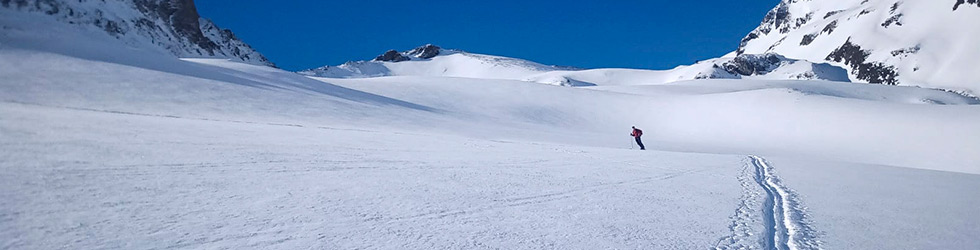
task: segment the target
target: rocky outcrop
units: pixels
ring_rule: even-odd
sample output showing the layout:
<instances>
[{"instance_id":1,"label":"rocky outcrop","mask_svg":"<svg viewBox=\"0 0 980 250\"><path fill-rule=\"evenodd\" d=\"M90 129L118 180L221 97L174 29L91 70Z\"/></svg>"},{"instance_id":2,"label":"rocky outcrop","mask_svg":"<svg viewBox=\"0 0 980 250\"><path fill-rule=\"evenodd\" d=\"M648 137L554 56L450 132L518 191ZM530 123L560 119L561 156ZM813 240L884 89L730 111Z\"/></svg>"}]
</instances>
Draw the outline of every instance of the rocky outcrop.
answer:
<instances>
[{"instance_id":1,"label":"rocky outcrop","mask_svg":"<svg viewBox=\"0 0 980 250\"><path fill-rule=\"evenodd\" d=\"M208 20L200 17L193 0L138 0L88 1L66 0L0 0L0 4L3 8L52 16L62 22L83 26L94 26L114 37L149 46L156 46L169 51L179 57L197 57L224 58L256 64L275 66L269 60L239 39L229 30L219 28Z\"/></svg>"},{"instance_id":2,"label":"rocky outcrop","mask_svg":"<svg viewBox=\"0 0 980 250\"><path fill-rule=\"evenodd\" d=\"M375 61L392 62L398 62L407 61L415 59L430 59L440 55L442 49L438 46L430 44L426 44L426 45L418 47L408 51L400 52L393 50L386 51L384 54L378 56L374 59Z\"/></svg>"},{"instance_id":3,"label":"rocky outcrop","mask_svg":"<svg viewBox=\"0 0 980 250\"><path fill-rule=\"evenodd\" d=\"M759 27L751 32L741 40L740 45L736 54L741 54L745 52L744 48L749 42L762 36L771 34L774 31L778 31L779 34L784 34L789 32L793 29L798 28L808 23L812 20L815 13L811 12L795 17L790 10L790 4L800 0L785 0L767 13ZM826 16L829 17L831 13Z\"/></svg>"},{"instance_id":4,"label":"rocky outcrop","mask_svg":"<svg viewBox=\"0 0 980 250\"><path fill-rule=\"evenodd\" d=\"M406 52L407 55L410 56L419 58L424 59L430 59L440 54L441 48L437 46L430 44L426 44L428 45L421 46Z\"/></svg>"},{"instance_id":5,"label":"rocky outcrop","mask_svg":"<svg viewBox=\"0 0 980 250\"><path fill-rule=\"evenodd\" d=\"M958 9L961 5L965 3L969 5L974 5L978 7L980 7L980 0L957 0L953 7L953 11L958 10Z\"/></svg>"},{"instance_id":6,"label":"rocky outcrop","mask_svg":"<svg viewBox=\"0 0 980 250\"><path fill-rule=\"evenodd\" d=\"M410 58L403 55L397 51L395 50L389 50L383 54L378 56L374 59L375 61L392 62L398 62L411 60Z\"/></svg>"},{"instance_id":7,"label":"rocky outcrop","mask_svg":"<svg viewBox=\"0 0 980 250\"><path fill-rule=\"evenodd\" d=\"M730 73L746 76L757 75L763 75L780 66L780 62L787 59L777 54L769 53L768 54L756 55L743 54L736 57L730 61L723 63L723 68Z\"/></svg>"},{"instance_id":8,"label":"rocky outcrop","mask_svg":"<svg viewBox=\"0 0 980 250\"><path fill-rule=\"evenodd\" d=\"M782 0L767 13L758 27L747 34L740 42L735 54L754 54L777 53L786 57L816 62L828 62L848 69L850 80L858 82L922 86L980 91L980 72L977 68L980 50L972 49L971 45L980 44L980 36L975 36L976 25L966 25L980 22L980 15L975 14L980 6L980 0L862 0L848 1L818 0Z\"/></svg>"},{"instance_id":9,"label":"rocky outcrop","mask_svg":"<svg viewBox=\"0 0 980 250\"><path fill-rule=\"evenodd\" d=\"M870 53L864 50L858 45L853 43L848 39L843 45L829 54L825 59L829 61L840 62L850 66L852 70L852 74L855 74L858 79L864 80L870 83L894 85L899 84L896 78L898 75L894 67L885 65L879 62L868 62L867 59Z\"/></svg>"},{"instance_id":10,"label":"rocky outcrop","mask_svg":"<svg viewBox=\"0 0 980 250\"><path fill-rule=\"evenodd\" d=\"M176 34L203 49L211 55L218 49L218 45L213 41L205 37L201 29L200 17L192 0L177 0L169 1L147 0L134 0L134 4L140 11L149 15L157 17L172 28Z\"/></svg>"}]
</instances>

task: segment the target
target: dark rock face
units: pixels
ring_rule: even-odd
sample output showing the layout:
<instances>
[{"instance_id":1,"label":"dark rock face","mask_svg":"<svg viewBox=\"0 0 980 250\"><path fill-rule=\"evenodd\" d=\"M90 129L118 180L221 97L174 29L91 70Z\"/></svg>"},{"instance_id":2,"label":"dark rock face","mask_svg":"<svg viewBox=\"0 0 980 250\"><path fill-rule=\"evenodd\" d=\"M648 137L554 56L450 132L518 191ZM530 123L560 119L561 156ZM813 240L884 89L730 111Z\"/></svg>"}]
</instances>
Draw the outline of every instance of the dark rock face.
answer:
<instances>
[{"instance_id":1,"label":"dark rock face","mask_svg":"<svg viewBox=\"0 0 980 250\"><path fill-rule=\"evenodd\" d=\"M824 17L824 19L826 19L837 14L844 12L844 10L835 10L837 11L832 11L827 13Z\"/></svg>"},{"instance_id":2,"label":"dark rock face","mask_svg":"<svg viewBox=\"0 0 980 250\"><path fill-rule=\"evenodd\" d=\"M724 70L730 73L746 76L766 74L778 66L785 58L777 54L771 53L766 53L768 54L754 55L746 54L740 55L728 62L725 62L722 66Z\"/></svg>"},{"instance_id":3,"label":"dark rock face","mask_svg":"<svg viewBox=\"0 0 980 250\"><path fill-rule=\"evenodd\" d=\"M870 9L866 9L864 10L863 10L859 13L857 17L860 17L864 15L869 14L875 11Z\"/></svg>"},{"instance_id":4,"label":"dark rock face","mask_svg":"<svg viewBox=\"0 0 980 250\"><path fill-rule=\"evenodd\" d=\"M825 26L821 32L824 33L831 34L836 28L838 24L838 21L834 21Z\"/></svg>"},{"instance_id":5,"label":"dark rock face","mask_svg":"<svg viewBox=\"0 0 980 250\"><path fill-rule=\"evenodd\" d=\"M870 53L864 50L858 45L850 42L849 38L843 45L829 54L825 59L829 61L842 62L847 65L849 65L858 79L865 80L870 83L894 85L898 85L898 74L893 66L887 66L879 62L865 62Z\"/></svg>"},{"instance_id":6,"label":"dark rock face","mask_svg":"<svg viewBox=\"0 0 980 250\"><path fill-rule=\"evenodd\" d=\"M397 51L393 50L390 50L379 56L374 59L374 60L378 61L395 62L407 61L411 59L410 58L403 55Z\"/></svg>"},{"instance_id":7,"label":"dark rock face","mask_svg":"<svg viewBox=\"0 0 980 250\"><path fill-rule=\"evenodd\" d=\"M788 26L790 22L790 16L789 5L785 2L781 2L777 7L767 13L762 22L763 24L761 27L760 31L765 34L769 34L772 30L777 29Z\"/></svg>"},{"instance_id":8,"label":"dark rock face","mask_svg":"<svg viewBox=\"0 0 980 250\"><path fill-rule=\"evenodd\" d=\"M177 56L225 57L274 67L265 57L237 38L231 31L218 28L212 23L200 17L193 0L94 0L0 0L0 6L20 11L42 13L53 16L62 22L78 25L92 25L104 30L107 34L119 38L138 36L149 38L151 46L158 46L170 51ZM108 11L119 11L122 13L112 13Z\"/></svg>"},{"instance_id":9,"label":"dark rock face","mask_svg":"<svg viewBox=\"0 0 980 250\"><path fill-rule=\"evenodd\" d=\"M759 38L759 35L755 32L751 32L753 33L749 33L746 37L742 39L739 46L736 53L740 55L743 54L748 43L753 40Z\"/></svg>"},{"instance_id":10,"label":"dark rock face","mask_svg":"<svg viewBox=\"0 0 980 250\"><path fill-rule=\"evenodd\" d=\"M898 26L902 26L901 19L903 16L903 14L898 14L893 16L888 19L883 23L880 25L887 28L893 24Z\"/></svg>"},{"instance_id":11,"label":"dark rock face","mask_svg":"<svg viewBox=\"0 0 980 250\"><path fill-rule=\"evenodd\" d=\"M902 2L895 2L890 8L890 12L891 14L895 14L899 7L901 6Z\"/></svg>"},{"instance_id":12,"label":"dark rock face","mask_svg":"<svg viewBox=\"0 0 980 250\"><path fill-rule=\"evenodd\" d=\"M811 12L805 16L801 18L797 18L796 21L795 27L792 28L797 28L801 27L807 23L812 20L814 14L815 13ZM790 31L790 27L784 27L781 31L781 33L787 33Z\"/></svg>"},{"instance_id":13,"label":"dark rock face","mask_svg":"<svg viewBox=\"0 0 980 250\"><path fill-rule=\"evenodd\" d=\"M432 44L428 44L423 46L416 48L405 53L412 56L423 59L430 59L440 54L441 48Z\"/></svg>"},{"instance_id":14,"label":"dark rock face","mask_svg":"<svg viewBox=\"0 0 980 250\"><path fill-rule=\"evenodd\" d=\"M745 46L751 41L760 37L760 36L769 34L773 31L776 30L782 34L789 33L794 28L798 28L808 23L813 19L814 13L808 13L804 16L795 18L791 15L789 5L800 1L802 0L783 0L773 9L768 12L757 29L753 31L741 40L740 44L736 52L738 54L743 54L745 50Z\"/></svg>"},{"instance_id":15,"label":"dark rock face","mask_svg":"<svg viewBox=\"0 0 980 250\"><path fill-rule=\"evenodd\" d=\"M953 10L956 11L959 7L961 5L965 3L966 3L969 5L975 5L978 7L980 7L980 0L957 0L957 1L953 7Z\"/></svg>"},{"instance_id":16,"label":"dark rock face","mask_svg":"<svg viewBox=\"0 0 980 250\"><path fill-rule=\"evenodd\" d=\"M918 53L921 48L920 46L913 46L915 47L911 47L892 51L891 55L895 57L909 55Z\"/></svg>"},{"instance_id":17,"label":"dark rock face","mask_svg":"<svg viewBox=\"0 0 980 250\"><path fill-rule=\"evenodd\" d=\"M784 37L779 40L768 48L767 52L771 51L777 47L778 46L782 45L782 44L788 37L789 36L785 37Z\"/></svg>"},{"instance_id":18,"label":"dark rock face","mask_svg":"<svg viewBox=\"0 0 980 250\"><path fill-rule=\"evenodd\" d=\"M193 0L174 0L170 1L148 0L135 0L134 2L139 9L145 13L152 13L171 26L175 32L181 36L186 38L192 43L207 51L211 56L215 56L215 50L218 49L218 45L205 37L201 30L200 18Z\"/></svg>"},{"instance_id":19,"label":"dark rock face","mask_svg":"<svg viewBox=\"0 0 980 250\"><path fill-rule=\"evenodd\" d=\"M800 45L802 46L806 46L811 44L819 35L819 33L815 34L809 34L805 35L801 41Z\"/></svg>"}]
</instances>

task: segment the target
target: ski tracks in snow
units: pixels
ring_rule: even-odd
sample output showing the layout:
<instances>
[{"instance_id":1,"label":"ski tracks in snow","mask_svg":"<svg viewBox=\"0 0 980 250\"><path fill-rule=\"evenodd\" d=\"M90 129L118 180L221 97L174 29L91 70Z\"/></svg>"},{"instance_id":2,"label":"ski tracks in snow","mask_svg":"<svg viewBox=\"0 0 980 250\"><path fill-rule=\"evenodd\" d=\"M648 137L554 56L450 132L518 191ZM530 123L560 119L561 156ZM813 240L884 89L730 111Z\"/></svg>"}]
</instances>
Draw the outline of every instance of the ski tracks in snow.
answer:
<instances>
[{"instance_id":1,"label":"ski tracks in snow","mask_svg":"<svg viewBox=\"0 0 980 250\"><path fill-rule=\"evenodd\" d=\"M805 249L820 249L819 242L816 238L816 232L811 225L804 207L801 203L797 194L783 184L780 178L774 173L774 169L764 158L757 156L749 156L739 178L743 191L740 203L732 217L732 223L730 227L732 234L721 239L715 248L719 250L736 249L764 249L768 250Z\"/></svg>"}]
</instances>

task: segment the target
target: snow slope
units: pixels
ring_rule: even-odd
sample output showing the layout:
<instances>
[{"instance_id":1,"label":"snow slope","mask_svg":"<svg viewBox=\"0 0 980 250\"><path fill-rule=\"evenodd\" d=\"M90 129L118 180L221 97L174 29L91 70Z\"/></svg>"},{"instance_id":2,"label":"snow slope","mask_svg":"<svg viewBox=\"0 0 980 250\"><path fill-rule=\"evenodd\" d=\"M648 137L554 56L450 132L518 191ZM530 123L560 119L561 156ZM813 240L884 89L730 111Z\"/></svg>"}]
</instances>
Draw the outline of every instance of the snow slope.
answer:
<instances>
[{"instance_id":1,"label":"snow slope","mask_svg":"<svg viewBox=\"0 0 980 250\"><path fill-rule=\"evenodd\" d=\"M842 115L843 124L867 119L888 122L894 113L911 109L917 118L950 123L955 115L974 116L972 107L905 103L916 100L809 96L780 91L754 91L654 90L641 95L494 80L412 77L338 80L333 86L279 70L218 60L174 61L170 72L21 50L3 49L1 58L18 58L17 63L4 61L0 130L4 133L1 213L6 222L0 228L5 248L293 248L310 247L335 248L691 248L757 246L757 238L741 232L765 235L766 198L761 187L753 186L751 163L744 156L628 151L624 128L631 121L647 130L650 148L680 147L682 151L719 150L698 147L699 136L691 143L671 139L672 127L740 122L745 126L771 130L765 133L745 131L758 137L751 142L772 147L793 143L767 117L811 111L803 105L774 105L765 100L790 98L803 103L835 103L856 109L854 115ZM813 227L824 246L881 246L889 244L928 247L965 248L978 244L973 237L958 237L943 230L975 234L971 207L977 199L946 188L921 189L912 201L895 195L845 196L831 185L783 182L782 187L809 189L789 204L804 204L812 221L779 220L801 227ZM970 130L938 137L924 143L942 142L953 158L939 158L906 146L874 141L879 136L912 136L921 133L903 126L870 135L867 143L888 147L875 150L846 145L844 150L859 149L854 155L900 150L887 156L926 157L949 168L970 169L971 149L962 147L977 137ZM903 234L884 243L847 236L861 229L848 221L889 222L891 218L860 206L836 206L859 198L870 204L895 204L887 210L908 220L883 235ZM891 167L868 168L858 164L836 161L827 164L858 171L855 176L933 176L934 172ZM927 186L945 185L963 191L980 186L976 176L948 173L949 178L917 180ZM910 227L927 226L952 239L940 242L901 233ZM671 105L690 107L697 116L655 115ZM702 112L716 108L720 112L763 110L734 120ZM944 204L945 217L921 212L915 204ZM867 179L862 186L905 187L894 179ZM805 171L833 175L820 169L772 164L779 172ZM813 134L799 150L821 148L813 139L827 134ZM732 84L709 81L699 88L732 88ZM742 92L754 95L730 103L724 96ZM804 156L782 152L793 161L811 162ZM655 114L652 118L627 117L636 112ZM797 122L819 124L803 116L790 117ZM748 152L759 146L730 144ZM817 156L821 159L849 160L838 155ZM813 199L834 192L835 200ZM923 167L914 161L903 161L904 166ZM843 130L831 124L821 129Z\"/></svg>"},{"instance_id":2,"label":"snow slope","mask_svg":"<svg viewBox=\"0 0 980 250\"><path fill-rule=\"evenodd\" d=\"M5 139L0 210L5 222L0 227L3 248L318 248L342 249L355 248L415 249L436 248L707 248L727 232L728 219L738 191L730 163L738 163L738 157L662 153L642 154L637 151L462 138L448 135L408 133L392 127L345 129L207 120L85 111L4 103L0 108ZM685 164L693 159L704 164L694 168ZM715 183L709 186L696 186L691 183ZM682 225L691 231L675 230Z\"/></svg>"},{"instance_id":3,"label":"snow slope","mask_svg":"<svg viewBox=\"0 0 980 250\"><path fill-rule=\"evenodd\" d=\"M559 85L584 86L636 85L660 84L700 79L740 79L763 80L804 80L849 81L845 70L841 68L827 64L816 64L805 61L789 59L777 54L746 55L730 58L720 58L703 61L695 64L662 71L631 69L598 69L574 71L553 71L527 77L525 80L535 82Z\"/></svg>"},{"instance_id":4,"label":"snow slope","mask_svg":"<svg viewBox=\"0 0 980 250\"><path fill-rule=\"evenodd\" d=\"M695 80L666 85L615 85L572 88L527 83L524 79L484 79L422 75L347 79L309 77L283 70L226 59L175 59L172 54L59 22L36 23L56 32L31 32L27 28L0 34L0 184L0 249L313 248L350 249L506 248L757 249L771 247L805 249L973 249L980 246L979 196L969 195L980 187L980 101L949 92L920 88L818 81L728 80ZM630 125L644 129L649 151L631 150Z\"/></svg>"},{"instance_id":5,"label":"snow slope","mask_svg":"<svg viewBox=\"0 0 980 250\"><path fill-rule=\"evenodd\" d=\"M548 86L526 86L519 81L512 81L417 77L392 77L371 80L351 79L320 79L330 83L428 106L480 124L488 124L520 122L527 123L507 126L528 127L528 131L510 132L511 139L534 138L563 143L616 147L624 142L618 136L624 126L635 125L649 131L651 147L676 151L825 157L856 162L973 173L980 173L977 141L980 137L975 130L979 105L928 105L938 103L961 104L978 104L977 100L942 91L910 87L899 88L861 84L825 82L719 80L696 81L669 85L609 86L589 89L567 89ZM541 130L563 133L554 138Z\"/></svg>"},{"instance_id":6,"label":"snow slope","mask_svg":"<svg viewBox=\"0 0 980 250\"><path fill-rule=\"evenodd\" d=\"M488 79L518 80L564 86L625 85L658 84L697 79L774 79L849 81L845 69L827 64L816 64L805 61L790 59L777 54L745 55L729 58L720 58L703 61L696 64L663 71L631 69L597 69L585 70L567 67L549 66L521 59L470 53L456 50L446 50L430 44L404 52L390 51L370 61L353 61L337 66L327 66L299 72L305 75L330 78L362 78L392 76L428 76ZM419 57L421 51L431 51L423 57Z\"/></svg>"},{"instance_id":7,"label":"snow slope","mask_svg":"<svg viewBox=\"0 0 980 250\"><path fill-rule=\"evenodd\" d=\"M980 52L976 45L980 43L980 26L970 24L980 23L980 7L975 2L918 0L851 0L817 1L784 0L767 15L760 26L743 39L736 52L752 54L775 52L791 58L798 58L816 62L829 61L848 69L852 80L866 82L925 86L977 92L980 87L980 66L977 62Z\"/></svg>"}]
</instances>

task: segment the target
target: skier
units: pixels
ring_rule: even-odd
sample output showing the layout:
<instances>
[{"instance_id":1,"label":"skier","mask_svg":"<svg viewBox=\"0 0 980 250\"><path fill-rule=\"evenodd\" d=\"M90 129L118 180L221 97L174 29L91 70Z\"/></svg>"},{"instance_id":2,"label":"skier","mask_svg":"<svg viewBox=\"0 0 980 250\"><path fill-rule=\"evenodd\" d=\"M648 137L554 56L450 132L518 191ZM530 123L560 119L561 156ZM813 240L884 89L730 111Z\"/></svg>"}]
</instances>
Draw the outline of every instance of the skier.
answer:
<instances>
[{"instance_id":1,"label":"skier","mask_svg":"<svg viewBox=\"0 0 980 250\"><path fill-rule=\"evenodd\" d=\"M641 150L645 150L645 148L641 140L641 137L643 133L642 130L638 129L634 126L631 128L633 129L630 135L634 137L636 142L640 148Z\"/></svg>"}]
</instances>

